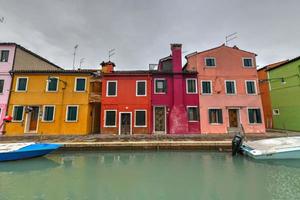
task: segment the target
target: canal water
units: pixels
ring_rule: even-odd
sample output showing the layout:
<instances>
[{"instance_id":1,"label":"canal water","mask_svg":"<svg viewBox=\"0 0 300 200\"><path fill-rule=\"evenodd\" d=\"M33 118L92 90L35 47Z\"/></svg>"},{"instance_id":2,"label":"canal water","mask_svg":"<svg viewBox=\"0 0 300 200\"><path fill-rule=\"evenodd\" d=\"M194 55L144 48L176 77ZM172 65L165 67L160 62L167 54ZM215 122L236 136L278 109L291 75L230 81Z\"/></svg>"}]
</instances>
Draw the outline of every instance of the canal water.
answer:
<instances>
[{"instance_id":1,"label":"canal water","mask_svg":"<svg viewBox=\"0 0 300 200\"><path fill-rule=\"evenodd\" d=\"M300 160L257 162L241 157L232 158L229 153L187 151L175 152L164 151L154 152L116 152L97 152L58 152L45 157L28 160L0 163L0 200L42 200L46 199L83 200L88 199L121 200L125 199L132 200L178 200L203 199L207 200L264 199L290 199L300 199Z\"/></svg>"}]
</instances>

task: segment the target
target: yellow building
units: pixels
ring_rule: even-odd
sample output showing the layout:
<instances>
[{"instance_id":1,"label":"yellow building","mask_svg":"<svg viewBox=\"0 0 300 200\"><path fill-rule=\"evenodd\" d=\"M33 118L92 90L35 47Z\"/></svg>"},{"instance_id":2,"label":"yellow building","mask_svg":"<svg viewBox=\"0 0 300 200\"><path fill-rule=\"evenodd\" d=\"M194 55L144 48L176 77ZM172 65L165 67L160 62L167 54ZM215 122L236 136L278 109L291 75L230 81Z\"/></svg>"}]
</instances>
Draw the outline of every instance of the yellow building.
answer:
<instances>
[{"instance_id":1,"label":"yellow building","mask_svg":"<svg viewBox=\"0 0 300 200\"><path fill-rule=\"evenodd\" d=\"M83 135L91 133L99 133L100 125L100 119L101 83L99 71L93 70L16 70L12 72L13 79L7 114L13 116L13 121L5 125L5 134L9 136L12 135L35 134L60 135Z\"/></svg>"}]
</instances>

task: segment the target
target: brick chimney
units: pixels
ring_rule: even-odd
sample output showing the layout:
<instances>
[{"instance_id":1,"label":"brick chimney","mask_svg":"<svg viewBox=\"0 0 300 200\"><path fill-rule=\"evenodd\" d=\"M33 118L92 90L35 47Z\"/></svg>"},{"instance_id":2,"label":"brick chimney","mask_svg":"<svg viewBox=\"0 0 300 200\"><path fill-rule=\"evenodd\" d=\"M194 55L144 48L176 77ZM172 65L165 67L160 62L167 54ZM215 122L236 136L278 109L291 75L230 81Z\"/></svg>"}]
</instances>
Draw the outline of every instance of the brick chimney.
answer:
<instances>
[{"instance_id":1,"label":"brick chimney","mask_svg":"<svg viewBox=\"0 0 300 200\"><path fill-rule=\"evenodd\" d=\"M112 73L114 70L115 64L114 63L110 61L106 62L103 61L101 64L102 68L102 73Z\"/></svg>"},{"instance_id":2,"label":"brick chimney","mask_svg":"<svg viewBox=\"0 0 300 200\"><path fill-rule=\"evenodd\" d=\"M174 43L176 44L171 44L172 58L173 73L174 72L182 72L182 44L178 44Z\"/></svg>"}]
</instances>

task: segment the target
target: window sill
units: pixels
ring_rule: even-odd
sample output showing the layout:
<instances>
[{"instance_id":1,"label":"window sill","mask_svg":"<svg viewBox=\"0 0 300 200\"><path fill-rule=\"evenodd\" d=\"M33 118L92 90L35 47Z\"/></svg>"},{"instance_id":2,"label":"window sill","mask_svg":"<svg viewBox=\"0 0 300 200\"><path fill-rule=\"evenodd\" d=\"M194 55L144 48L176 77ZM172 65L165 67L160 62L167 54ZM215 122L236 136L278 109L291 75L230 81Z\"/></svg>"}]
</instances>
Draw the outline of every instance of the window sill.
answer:
<instances>
[{"instance_id":1,"label":"window sill","mask_svg":"<svg viewBox=\"0 0 300 200\"><path fill-rule=\"evenodd\" d=\"M138 97L146 97L148 95L135 95Z\"/></svg>"},{"instance_id":2,"label":"window sill","mask_svg":"<svg viewBox=\"0 0 300 200\"><path fill-rule=\"evenodd\" d=\"M188 92L185 94L194 94L195 95L199 93L195 92Z\"/></svg>"},{"instance_id":3,"label":"window sill","mask_svg":"<svg viewBox=\"0 0 300 200\"><path fill-rule=\"evenodd\" d=\"M249 125L254 126L262 125L262 123L249 123Z\"/></svg>"},{"instance_id":4,"label":"window sill","mask_svg":"<svg viewBox=\"0 0 300 200\"><path fill-rule=\"evenodd\" d=\"M200 121L196 120L192 120L194 121L188 121L189 124L190 122L193 123L198 123Z\"/></svg>"},{"instance_id":5,"label":"window sill","mask_svg":"<svg viewBox=\"0 0 300 200\"><path fill-rule=\"evenodd\" d=\"M65 120L66 123L77 123L78 121L79 120L73 121L69 121Z\"/></svg>"},{"instance_id":6,"label":"window sill","mask_svg":"<svg viewBox=\"0 0 300 200\"><path fill-rule=\"evenodd\" d=\"M134 128L147 128L147 125L143 126L139 126L135 125Z\"/></svg>"},{"instance_id":7,"label":"window sill","mask_svg":"<svg viewBox=\"0 0 300 200\"><path fill-rule=\"evenodd\" d=\"M224 124L222 123L208 123L211 125L216 126L220 126Z\"/></svg>"},{"instance_id":8,"label":"window sill","mask_svg":"<svg viewBox=\"0 0 300 200\"><path fill-rule=\"evenodd\" d=\"M116 128L118 126L114 125L116 126L104 126L104 128Z\"/></svg>"},{"instance_id":9,"label":"window sill","mask_svg":"<svg viewBox=\"0 0 300 200\"><path fill-rule=\"evenodd\" d=\"M73 92L83 93L88 92L86 90L82 91L76 91L76 90Z\"/></svg>"}]
</instances>

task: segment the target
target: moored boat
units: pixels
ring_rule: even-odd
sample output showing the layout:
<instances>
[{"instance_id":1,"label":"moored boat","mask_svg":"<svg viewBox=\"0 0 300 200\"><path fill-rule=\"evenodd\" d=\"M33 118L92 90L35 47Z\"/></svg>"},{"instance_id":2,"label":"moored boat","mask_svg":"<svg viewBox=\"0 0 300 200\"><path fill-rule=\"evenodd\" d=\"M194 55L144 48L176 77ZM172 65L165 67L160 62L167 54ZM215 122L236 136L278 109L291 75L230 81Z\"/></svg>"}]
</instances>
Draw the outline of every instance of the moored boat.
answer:
<instances>
[{"instance_id":1,"label":"moored boat","mask_svg":"<svg viewBox=\"0 0 300 200\"><path fill-rule=\"evenodd\" d=\"M29 143L8 143L0 144L0 161L11 161L16 160L27 159L35 157L43 156L52 152L62 146L62 145L59 144L41 143L27 142Z\"/></svg>"},{"instance_id":2,"label":"moored boat","mask_svg":"<svg viewBox=\"0 0 300 200\"><path fill-rule=\"evenodd\" d=\"M238 135L234 137L232 144L233 155L234 155L239 152L252 158L257 159L300 159L300 136L288 137L284 137L265 139L253 141L246 141L248 142L243 141L243 137L239 135Z\"/></svg>"}]
</instances>

